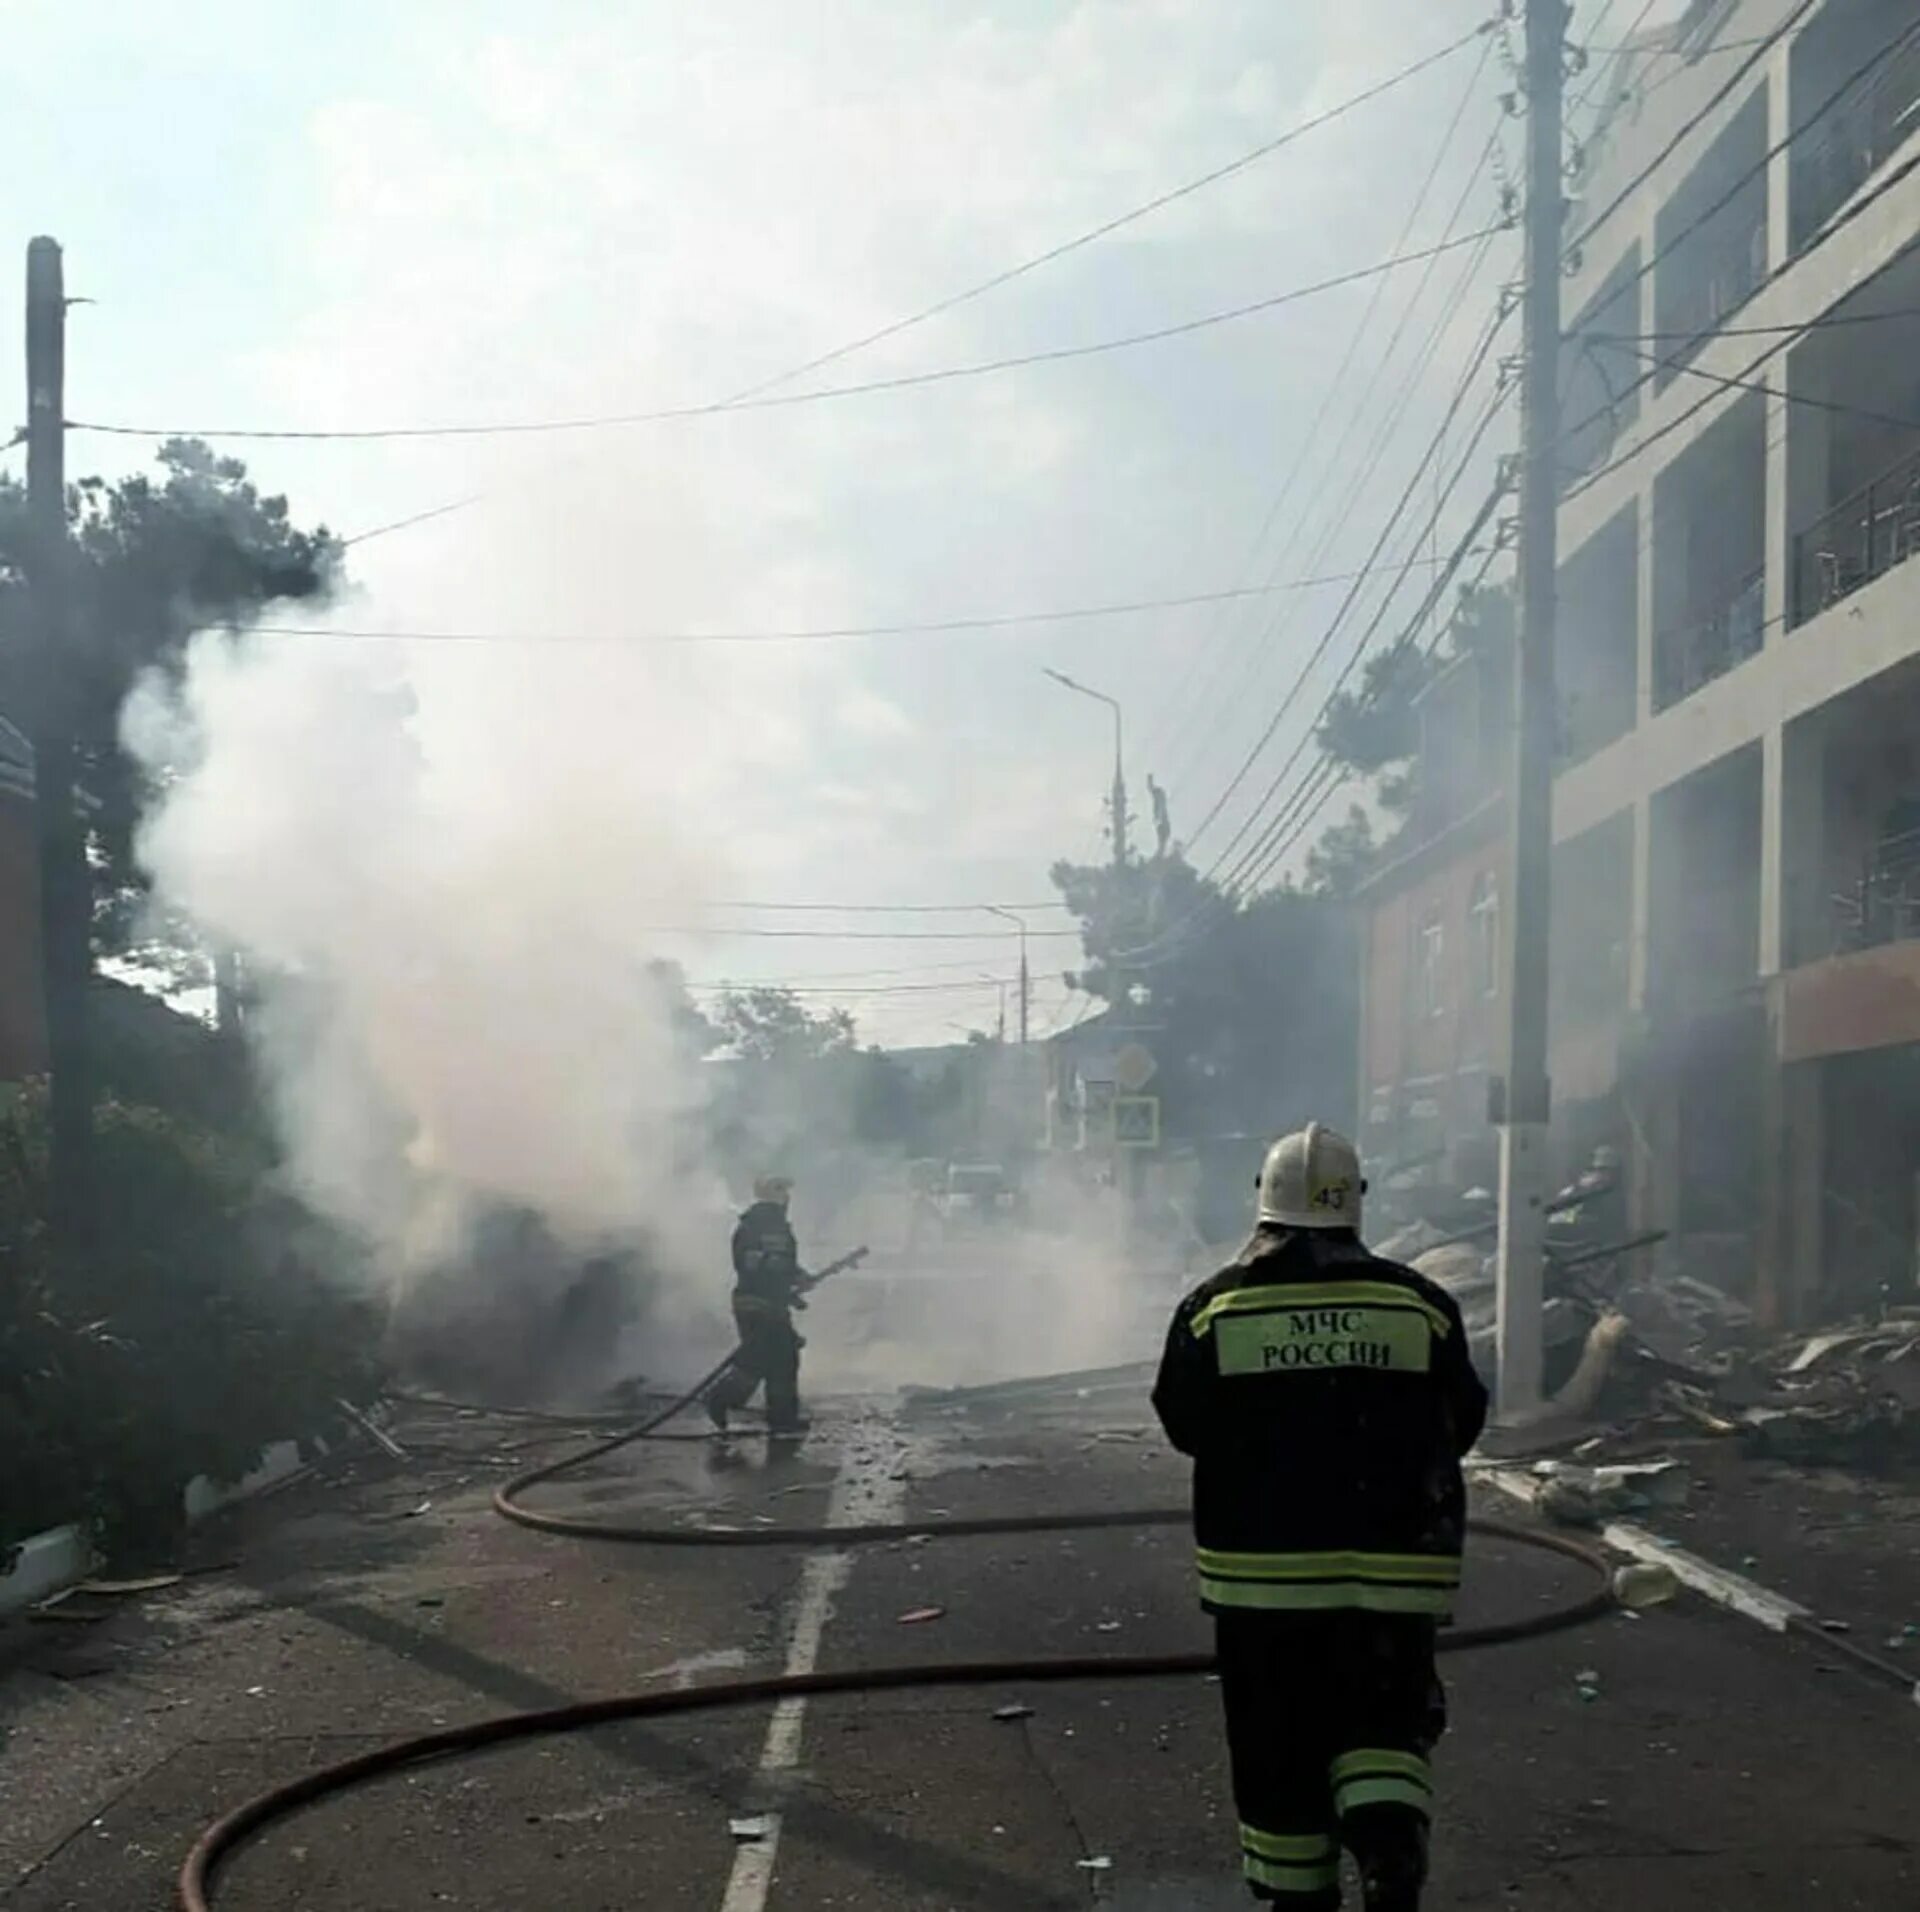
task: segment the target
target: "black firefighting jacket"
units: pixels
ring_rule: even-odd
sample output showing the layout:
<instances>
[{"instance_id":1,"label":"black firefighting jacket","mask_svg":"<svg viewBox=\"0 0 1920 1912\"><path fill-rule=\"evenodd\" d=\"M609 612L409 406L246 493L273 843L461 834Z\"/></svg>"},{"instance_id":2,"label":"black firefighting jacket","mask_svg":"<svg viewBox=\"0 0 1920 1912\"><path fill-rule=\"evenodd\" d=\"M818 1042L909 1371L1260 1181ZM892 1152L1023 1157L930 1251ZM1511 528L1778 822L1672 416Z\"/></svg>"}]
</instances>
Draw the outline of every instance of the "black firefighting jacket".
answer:
<instances>
[{"instance_id":1,"label":"black firefighting jacket","mask_svg":"<svg viewBox=\"0 0 1920 1912\"><path fill-rule=\"evenodd\" d=\"M1290 1231L1262 1227L1232 1263L1186 1298L1174 1315L1152 1399L1172 1445L1194 1460L1193 1509L1202 1602L1209 1611L1288 1613L1340 1609L1446 1616L1459 1580L1466 1503L1460 1463L1484 1425L1488 1396L1470 1362L1459 1308L1445 1291L1413 1271L1371 1255L1350 1231Z\"/></svg>"},{"instance_id":2,"label":"black firefighting jacket","mask_svg":"<svg viewBox=\"0 0 1920 1912\"><path fill-rule=\"evenodd\" d=\"M784 1312L796 1304L805 1275L798 1258L797 1241L784 1208L778 1202L756 1202L742 1213L734 1230L731 1247L736 1281L733 1298L735 1309L755 1313Z\"/></svg>"}]
</instances>

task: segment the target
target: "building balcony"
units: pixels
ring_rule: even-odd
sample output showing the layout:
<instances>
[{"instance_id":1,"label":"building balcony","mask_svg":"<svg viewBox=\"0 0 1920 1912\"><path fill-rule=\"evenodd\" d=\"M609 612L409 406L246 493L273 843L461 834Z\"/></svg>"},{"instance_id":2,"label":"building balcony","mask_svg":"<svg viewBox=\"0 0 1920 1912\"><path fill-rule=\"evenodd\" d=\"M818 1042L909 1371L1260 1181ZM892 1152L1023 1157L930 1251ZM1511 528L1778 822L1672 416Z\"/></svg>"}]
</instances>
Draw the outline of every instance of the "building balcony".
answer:
<instances>
[{"instance_id":1,"label":"building balcony","mask_svg":"<svg viewBox=\"0 0 1920 1912\"><path fill-rule=\"evenodd\" d=\"M1920 127L1920 38L1908 43L1868 80L1854 90L1804 135L1795 148L1791 175L1792 245L1797 252L1815 241L1821 229Z\"/></svg>"},{"instance_id":2,"label":"building balcony","mask_svg":"<svg viewBox=\"0 0 1920 1912\"><path fill-rule=\"evenodd\" d=\"M1920 445L1865 484L1796 536L1794 543L1793 616L1795 624L1806 622L1920 552Z\"/></svg>"},{"instance_id":3,"label":"building balcony","mask_svg":"<svg viewBox=\"0 0 1920 1912\"><path fill-rule=\"evenodd\" d=\"M1665 710L1760 652L1764 635L1764 573L1758 571L1741 583L1714 611L1662 636L1657 646L1654 692L1654 710Z\"/></svg>"},{"instance_id":4,"label":"building balcony","mask_svg":"<svg viewBox=\"0 0 1920 1912\"><path fill-rule=\"evenodd\" d=\"M1832 953L1846 955L1899 942L1920 941L1920 815L1920 805L1910 800L1905 804L1898 833L1884 836L1867 859L1856 884L1832 898Z\"/></svg>"},{"instance_id":5,"label":"building balcony","mask_svg":"<svg viewBox=\"0 0 1920 1912\"><path fill-rule=\"evenodd\" d=\"M1664 303L1661 329L1679 334L1683 341L1671 351L1657 378L1661 388L1677 377L1684 364L1766 282L1768 266L1764 205L1760 216L1691 246L1673 268L1676 283Z\"/></svg>"}]
</instances>

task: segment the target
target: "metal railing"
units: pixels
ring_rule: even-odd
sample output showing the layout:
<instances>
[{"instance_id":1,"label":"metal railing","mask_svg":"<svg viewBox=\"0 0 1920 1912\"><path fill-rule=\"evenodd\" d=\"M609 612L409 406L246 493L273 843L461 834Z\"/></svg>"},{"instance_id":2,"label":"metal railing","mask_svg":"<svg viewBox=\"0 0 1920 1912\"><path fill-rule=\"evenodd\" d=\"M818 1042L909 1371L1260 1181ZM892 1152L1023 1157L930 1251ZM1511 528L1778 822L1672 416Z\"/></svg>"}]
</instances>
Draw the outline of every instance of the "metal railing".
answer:
<instances>
[{"instance_id":1,"label":"metal railing","mask_svg":"<svg viewBox=\"0 0 1920 1912\"><path fill-rule=\"evenodd\" d=\"M1794 538L1793 622L1802 624L1920 552L1920 447L1920 443L1871 481L1847 496Z\"/></svg>"},{"instance_id":2,"label":"metal railing","mask_svg":"<svg viewBox=\"0 0 1920 1912\"><path fill-rule=\"evenodd\" d=\"M1833 953L1844 954L1920 937L1920 827L1884 836L1864 861L1860 878L1852 890L1833 896L1834 926Z\"/></svg>"},{"instance_id":3,"label":"metal railing","mask_svg":"<svg viewBox=\"0 0 1920 1912\"><path fill-rule=\"evenodd\" d=\"M1691 623L1661 634L1656 645L1654 697L1656 711L1678 702L1759 652L1764 636L1764 571L1757 571L1741 583L1718 609Z\"/></svg>"},{"instance_id":4,"label":"metal railing","mask_svg":"<svg viewBox=\"0 0 1920 1912\"><path fill-rule=\"evenodd\" d=\"M1920 126L1920 37L1909 41L1871 80L1854 89L1796 144L1791 173L1791 240L1796 251L1812 241L1825 224ZM1895 18L1898 9L1888 8L1889 22Z\"/></svg>"}]
</instances>

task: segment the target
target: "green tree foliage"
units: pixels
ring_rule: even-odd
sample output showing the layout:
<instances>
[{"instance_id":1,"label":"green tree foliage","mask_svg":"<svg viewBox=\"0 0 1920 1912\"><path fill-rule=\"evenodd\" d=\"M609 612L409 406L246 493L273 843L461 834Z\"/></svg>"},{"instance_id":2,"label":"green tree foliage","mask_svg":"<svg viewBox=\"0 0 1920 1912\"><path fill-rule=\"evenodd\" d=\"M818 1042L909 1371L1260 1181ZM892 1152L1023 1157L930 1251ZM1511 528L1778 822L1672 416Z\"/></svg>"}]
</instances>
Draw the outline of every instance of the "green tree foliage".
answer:
<instances>
[{"instance_id":1,"label":"green tree foliage","mask_svg":"<svg viewBox=\"0 0 1920 1912\"><path fill-rule=\"evenodd\" d=\"M89 807L97 895L96 940L102 953L125 954L145 935L157 946L145 953L166 964L192 945L184 926L144 924L144 884L131 848L140 819L153 794L147 771L121 747L120 718L128 693L148 672L177 673L192 635L212 627L245 627L276 601L325 599L339 583L342 546L324 527L304 531L293 523L285 497L261 494L241 461L219 456L201 441L176 439L159 446L154 473L138 472L113 482L92 476L70 486L70 616L62 688L75 727L81 787ZM43 693L24 643L22 561L27 538L25 487L11 475L0 477L0 709L31 724ZM190 961L174 979L205 980Z\"/></svg>"},{"instance_id":2,"label":"green tree foliage","mask_svg":"<svg viewBox=\"0 0 1920 1912\"><path fill-rule=\"evenodd\" d=\"M1307 854L1306 887L1317 895L1352 896L1412 814L1418 795L1419 697L1453 658L1510 651L1515 634L1515 611L1511 589L1505 585L1461 588L1442 644L1429 648L1405 641L1367 660L1359 688L1334 695L1315 730L1316 741L1333 764L1368 783L1371 798L1389 826L1386 836L1376 836L1372 815L1358 804L1350 807L1344 819L1328 827Z\"/></svg>"},{"instance_id":3,"label":"green tree foliage","mask_svg":"<svg viewBox=\"0 0 1920 1912\"><path fill-rule=\"evenodd\" d=\"M92 1252L82 1267L56 1270L47 1252L45 1102L38 1091L23 1094L0 1122L0 1453L0 1547L67 1519L90 1519L110 1547L148 1554L168 1543L181 1519L183 1485L197 1473L237 1480L269 1441L308 1434L338 1417L336 1398L365 1401L377 1391L377 1322L371 1310L320 1272L340 1250L315 1221L272 1192L262 1158L245 1144L153 1109L107 1100L97 1113L102 1199Z\"/></svg>"},{"instance_id":4,"label":"green tree foliage","mask_svg":"<svg viewBox=\"0 0 1920 1912\"><path fill-rule=\"evenodd\" d=\"M1373 868L1379 851L1369 813L1358 804L1350 806L1345 820L1329 827L1309 850L1306 858L1304 887L1310 894L1338 899L1351 898Z\"/></svg>"},{"instance_id":5,"label":"green tree foliage","mask_svg":"<svg viewBox=\"0 0 1920 1912\"><path fill-rule=\"evenodd\" d=\"M1229 897L1174 852L1117 866L1055 865L1052 879L1079 924L1088 963L1072 980L1110 1006L1090 1038L1111 1047L1133 1029L1159 1065L1151 1087L1162 1099L1163 1127L1169 1139L1195 1141L1245 1130L1275 1131L1297 1120L1347 1120L1351 1103L1357 1000L1351 930L1343 912L1321 898L1284 888L1247 900Z\"/></svg>"},{"instance_id":6,"label":"green tree foliage","mask_svg":"<svg viewBox=\"0 0 1920 1912\"><path fill-rule=\"evenodd\" d=\"M816 1016L793 991L773 985L726 991L714 1013L713 1025L725 1049L744 1062L796 1066L850 1053L855 1049L856 1029L850 1012L838 1008Z\"/></svg>"}]
</instances>

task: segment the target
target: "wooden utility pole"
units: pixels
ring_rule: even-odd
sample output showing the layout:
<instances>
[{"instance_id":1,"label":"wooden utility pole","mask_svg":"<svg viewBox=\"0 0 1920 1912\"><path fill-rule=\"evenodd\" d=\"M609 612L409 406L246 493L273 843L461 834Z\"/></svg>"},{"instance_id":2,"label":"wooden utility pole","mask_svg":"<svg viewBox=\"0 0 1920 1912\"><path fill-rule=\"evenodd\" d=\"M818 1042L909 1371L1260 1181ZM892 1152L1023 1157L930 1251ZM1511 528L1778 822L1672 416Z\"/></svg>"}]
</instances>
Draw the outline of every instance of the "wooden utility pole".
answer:
<instances>
[{"instance_id":1,"label":"wooden utility pole","mask_svg":"<svg viewBox=\"0 0 1920 1912\"><path fill-rule=\"evenodd\" d=\"M1507 1040L1495 1115L1501 1126L1497 1267L1498 1403L1504 1416L1523 1411L1539 1400L1542 1381L1542 1296L1547 1201L1549 941L1553 775L1556 724L1555 637L1558 484L1560 295L1565 209L1562 161L1566 0L1525 0L1525 85L1527 116L1518 615L1509 822L1511 853L1505 945Z\"/></svg>"},{"instance_id":2,"label":"wooden utility pole","mask_svg":"<svg viewBox=\"0 0 1920 1912\"><path fill-rule=\"evenodd\" d=\"M61 250L52 238L36 237L28 245L26 286L28 564L33 649L29 716L35 753L43 976L50 1062L51 1221L57 1253L71 1256L85 1239L93 1210L93 1095L88 1023L91 958L91 881L77 794L68 592L70 568L64 473L64 358L66 307Z\"/></svg>"}]
</instances>

